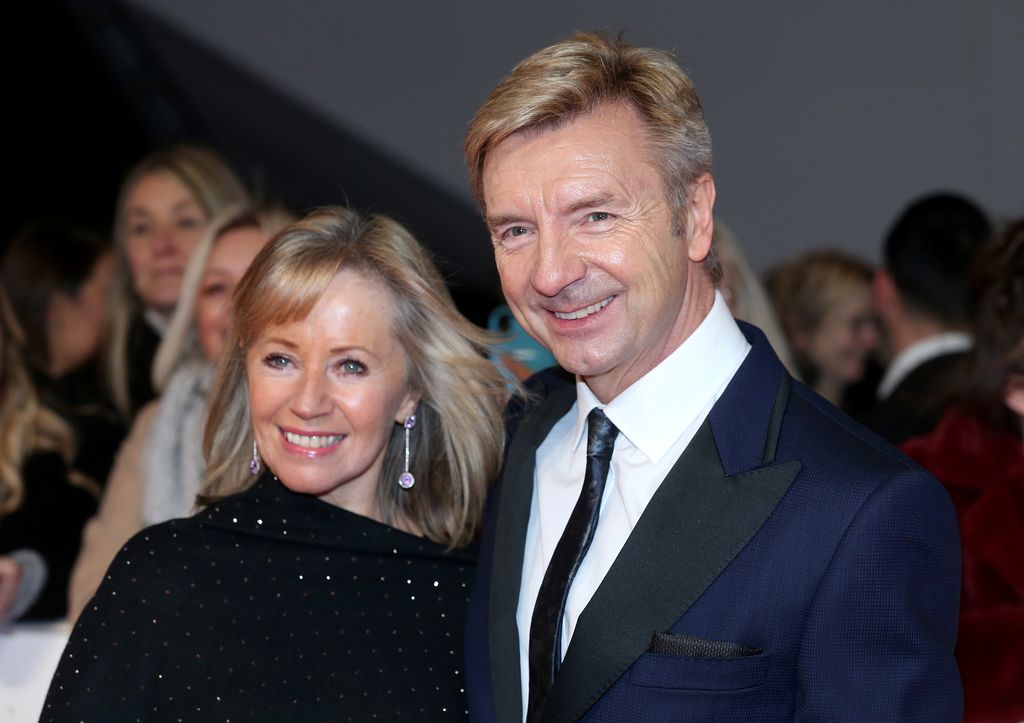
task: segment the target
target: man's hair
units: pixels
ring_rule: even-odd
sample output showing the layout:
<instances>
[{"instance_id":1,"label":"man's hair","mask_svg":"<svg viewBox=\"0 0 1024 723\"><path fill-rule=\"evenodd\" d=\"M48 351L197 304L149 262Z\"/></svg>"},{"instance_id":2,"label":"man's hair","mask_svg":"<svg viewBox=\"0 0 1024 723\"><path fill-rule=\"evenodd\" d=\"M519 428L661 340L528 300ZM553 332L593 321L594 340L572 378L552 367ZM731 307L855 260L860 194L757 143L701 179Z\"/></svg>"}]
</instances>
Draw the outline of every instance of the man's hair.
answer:
<instances>
[{"instance_id":1,"label":"man's hair","mask_svg":"<svg viewBox=\"0 0 1024 723\"><path fill-rule=\"evenodd\" d=\"M676 217L675 233L682 233L690 187L711 165L711 141L698 94L690 78L680 68L671 54L660 49L636 47L621 40L597 33L580 33L526 57L497 85L471 121L463 147L473 193L480 208L485 209L482 172L488 153L504 140L519 132L551 130L562 126L606 103L624 102L634 109L643 121L653 158L658 165L667 197ZM704 264L714 282L722 275L712 250Z\"/></svg>"},{"instance_id":2,"label":"man's hair","mask_svg":"<svg viewBox=\"0 0 1024 723\"><path fill-rule=\"evenodd\" d=\"M959 195L943 193L930 195L917 200L907 207L889 231L884 246L885 268L891 276L904 304L916 313L954 328L966 325L968 314L968 271L977 253L993 233L988 218L974 203Z\"/></svg>"}]
</instances>

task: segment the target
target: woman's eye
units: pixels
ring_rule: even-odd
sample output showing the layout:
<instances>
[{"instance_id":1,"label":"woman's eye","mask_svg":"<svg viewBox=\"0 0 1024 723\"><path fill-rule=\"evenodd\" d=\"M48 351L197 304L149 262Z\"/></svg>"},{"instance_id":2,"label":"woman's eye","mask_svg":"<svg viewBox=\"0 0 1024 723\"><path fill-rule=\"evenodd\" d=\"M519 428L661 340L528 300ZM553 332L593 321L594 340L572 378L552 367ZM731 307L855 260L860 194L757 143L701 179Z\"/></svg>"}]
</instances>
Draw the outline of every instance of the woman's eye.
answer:
<instances>
[{"instance_id":1,"label":"woman's eye","mask_svg":"<svg viewBox=\"0 0 1024 723\"><path fill-rule=\"evenodd\" d=\"M142 235L148 232L150 228L149 224L141 223L137 223L129 226L127 230L130 235L137 236Z\"/></svg>"},{"instance_id":2,"label":"woman's eye","mask_svg":"<svg viewBox=\"0 0 1024 723\"><path fill-rule=\"evenodd\" d=\"M269 367L273 369L285 369L291 365L291 361L286 357L279 354L271 354L264 358L264 363Z\"/></svg>"},{"instance_id":3,"label":"woman's eye","mask_svg":"<svg viewBox=\"0 0 1024 723\"><path fill-rule=\"evenodd\" d=\"M184 217L178 220L178 227L182 229L191 230L198 229L203 225L203 221L201 219L194 217Z\"/></svg>"},{"instance_id":4,"label":"woman's eye","mask_svg":"<svg viewBox=\"0 0 1024 723\"><path fill-rule=\"evenodd\" d=\"M212 296L221 295L225 292L227 287L223 284L217 283L206 286L201 289L201 294L207 297Z\"/></svg>"},{"instance_id":5,"label":"woman's eye","mask_svg":"<svg viewBox=\"0 0 1024 723\"><path fill-rule=\"evenodd\" d=\"M351 359L343 361L340 365L341 371L346 374L360 374L365 373L366 367L362 363Z\"/></svg>"}]
</instances>

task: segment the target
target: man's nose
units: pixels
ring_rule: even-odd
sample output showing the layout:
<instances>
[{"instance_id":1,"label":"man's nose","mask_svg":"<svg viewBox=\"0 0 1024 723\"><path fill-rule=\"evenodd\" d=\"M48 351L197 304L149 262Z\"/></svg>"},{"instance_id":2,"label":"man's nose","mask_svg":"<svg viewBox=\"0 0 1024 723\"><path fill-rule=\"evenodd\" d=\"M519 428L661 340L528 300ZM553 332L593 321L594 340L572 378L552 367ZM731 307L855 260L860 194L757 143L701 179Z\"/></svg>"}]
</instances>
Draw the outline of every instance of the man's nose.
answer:
<instances>
[{"instance_id":1,"label":"man's nose","mask_svg":"<svg viewBox=\"0 0 1024 723\"><path fill-rule=\"evenodd\" d=\"M540 294L547 297L553 297L570 285L583 278L586 272L586 264L577 245L570 234L551 229L540 231L536 248L537 255L531 279L532 286Z\"/></svg>"}]
</instances>

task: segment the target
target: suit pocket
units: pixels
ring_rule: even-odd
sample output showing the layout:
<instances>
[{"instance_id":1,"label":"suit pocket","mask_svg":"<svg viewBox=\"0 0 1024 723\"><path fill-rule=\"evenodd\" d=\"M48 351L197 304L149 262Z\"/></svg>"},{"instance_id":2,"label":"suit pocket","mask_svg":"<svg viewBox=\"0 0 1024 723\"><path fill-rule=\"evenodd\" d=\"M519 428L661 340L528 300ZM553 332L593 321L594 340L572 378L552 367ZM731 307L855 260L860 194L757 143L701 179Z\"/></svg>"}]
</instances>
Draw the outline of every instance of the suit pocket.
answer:
<instances>
[{"instance_id":1,"label":"suit pocket","mask_svg":"<svg viewBox=\"0 0 1024 723\"><path fill-rule=\"evenodd\" d=\"M655 633L649 652L641 656L631 667L629 680L632 685L693 691L741 691L760 688L768 678L770 658L762 649L738 644L665 633Z\"/></svg>"}]
</instances>

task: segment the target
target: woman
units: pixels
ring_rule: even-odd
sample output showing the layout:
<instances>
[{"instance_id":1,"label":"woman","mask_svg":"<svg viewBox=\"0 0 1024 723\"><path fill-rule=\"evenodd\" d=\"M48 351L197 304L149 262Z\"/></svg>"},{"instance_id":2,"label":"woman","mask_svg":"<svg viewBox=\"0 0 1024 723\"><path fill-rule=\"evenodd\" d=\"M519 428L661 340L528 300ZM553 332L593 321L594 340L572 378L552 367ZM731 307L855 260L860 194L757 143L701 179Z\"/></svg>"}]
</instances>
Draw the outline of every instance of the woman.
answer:
<instances>
[{"instance_id":1,"label":"woman","mask_svg":"<svg viewBox=\"0 0 1024 723\"><path fill-rule=\"evenodd\" d=\"M24 339L4 294L0 289L0 624L17 620L56 619L64 616L68 575L77 552L82 524L95 509L96 498L76 482L67 465L74 452L71 431L59 417L39 404L38 397L22 360Z\"/></svg>"},{"instance_id":2,"label":"woman","mask_svg":"<svg viewBox=\"0 0 1024 723\"><path fill-rule=\"evenodd\" d=\"M878 345L878 334L872 310L871 285L873 270L867 263L837 251L812 251L767 273L765 286L794 355L802 377L823 397L834 405L847 409L849 402L844 396L850 386L862 379L870 355Z\"/></svg>"},{"instance_id":3,"label":"woman","mask_svg":"<svg viewBox=\"0 0 1024 723\"><path fill-rule=\"evenodd\" d=\"M490 338L458 314L440 276L423 249L397 222L342 209L318 211L284 230L255 260L236 293L234 327L219 373L204 441L208 459L203 498L210 505L195 517L149 528L127 544L79 621L51 687L42 718L171 716L297 720L439 720L465 717L460 637L474 554L466 547L478 533L486 484L498 472L502 451L501 409L507 383L485 356Z\"/></svg>"},{"instance_id":4,"label":"woman","mask_svg":"<svg viewBox=\"0 0 1024 723\"><path fill-rule=\"evenodd\" d=\"M103 388L99 364L104 332L108 322L108 301L113 261L109 244L85 230L63 222L50 220L31 223L17 233L4 253L0 274L15 316L26 337L25 362L42 402L69 423L75 435L78 451L73 462L75 470L89 478L98 493L109 475L115 454L125 434L124 426Z\"/></svg>"},{"instance_id":5,"label":"woman","mask_svg":"<svg viewBox=\"0 0 1024 723\"><path fill-rule=\"evenodd\" d=\"M1024 218L1011 224L978 254L971 276L971 311L974 340L968 376L962 383L958 402L946 412L931 434L909 440L902 447L944 483L957 509L962 547L962 591L956 655L964 685L965 722L1024 721L1024 491Z\"/></svg>"},{"instance_id":6,"label":"woman","mask_svg":"<svg viewBox=\"0 0 1024 723\"><path fill-rule=\"evenodd\" d=\"M120 453L97 516L86 525L81 552L72 574L69 596L69 617L76 618L98 586L105 571L122 545L143 527L191 513L203 474L201 442L206 405L216 365L224 348L231 315L231 300L236 286L258 252L292 218L277 206L245 206L230 209L213 222L189 259L178 305L154 360L154 383L161 396L141 410Z\"/></svg>"},{"instance_id":7,"label":"woman","mask_svg":"<svg viewBox=\"0 0 1024 723\"><path fill-rule=\"evenodd\" d=\"M153 356L177 302L187 261L210 220L228 207L249 200L245 189L225 162L213 151L191 146L180 145L146 156L130 171L122 185L117 204L114 227L115 261L111 310L111 334L107 373L115 405L128 421L155 395L151 379Z\"/></svg>"}]
</instances>

